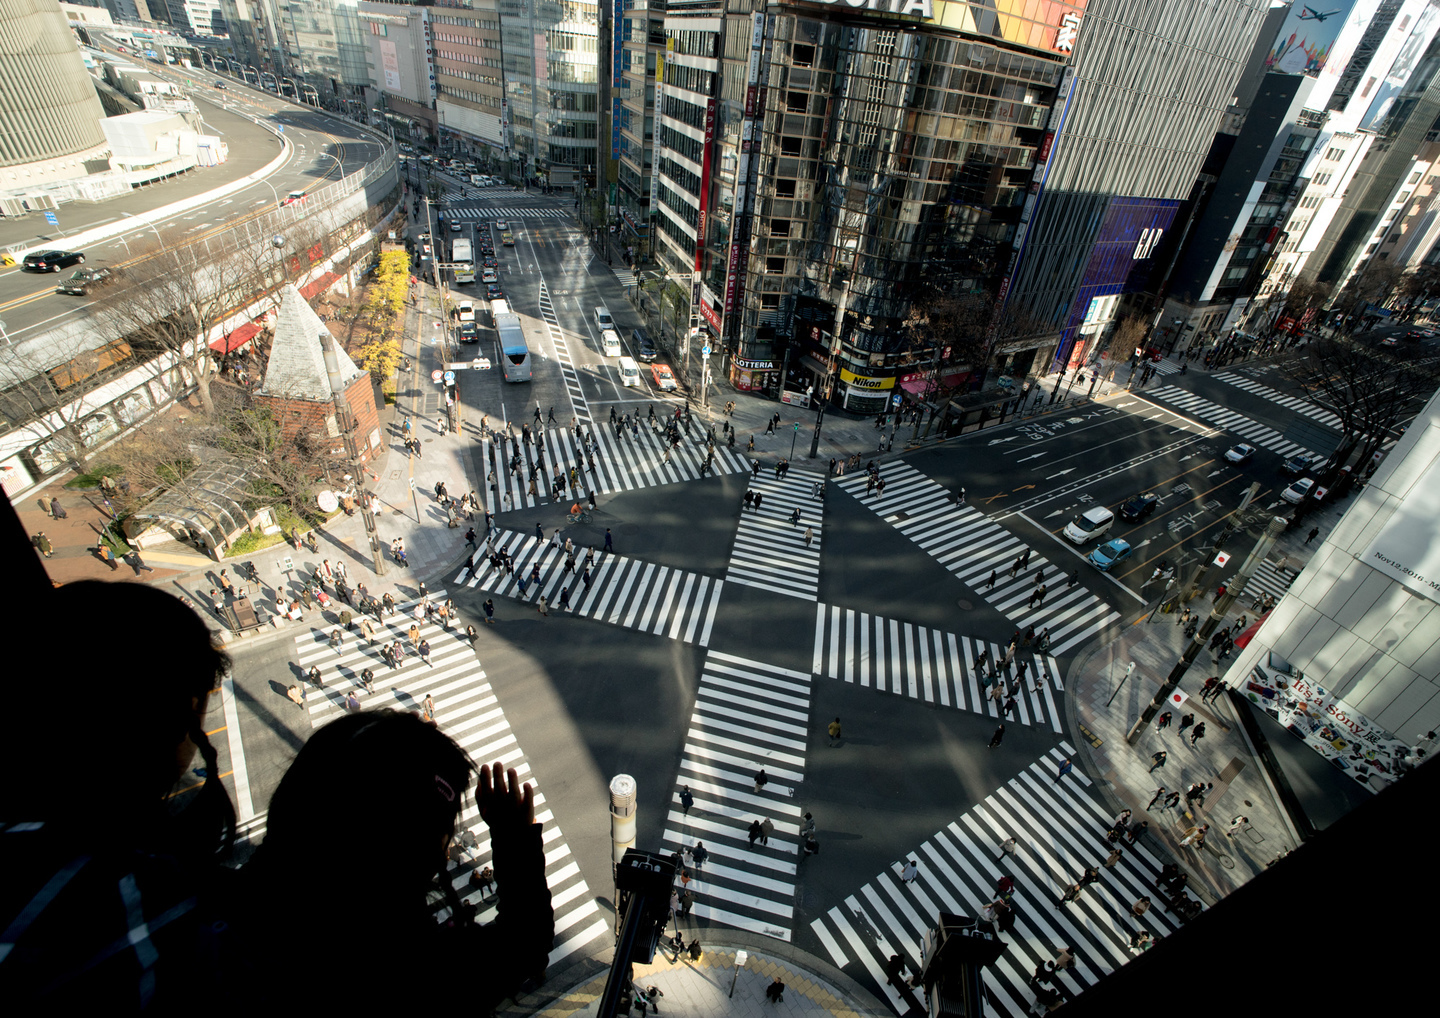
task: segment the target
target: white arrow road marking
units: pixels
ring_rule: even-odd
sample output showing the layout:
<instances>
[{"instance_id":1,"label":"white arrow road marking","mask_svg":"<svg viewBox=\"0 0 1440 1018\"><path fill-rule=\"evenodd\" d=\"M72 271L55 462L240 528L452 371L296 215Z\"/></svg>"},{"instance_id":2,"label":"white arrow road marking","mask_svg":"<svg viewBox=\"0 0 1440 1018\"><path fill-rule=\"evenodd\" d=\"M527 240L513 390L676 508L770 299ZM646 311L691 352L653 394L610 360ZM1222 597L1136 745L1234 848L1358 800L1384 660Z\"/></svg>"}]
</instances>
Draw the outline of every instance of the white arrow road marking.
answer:
<instances>
[{"instance_id":1,"label":"white arrow road marking","mask_svg":"<svg viewBox=\"0 0 1440 1018\"><path fill-rule=\"evenodd\" d=\"M1049 480L1064 476L1072 472L1076 469L1072 467L1062 471L1054 475L1050 475L1044 479Z\"/></svg>"},{"instance_id":2,"label":"white arrow road marking","mask_svg":"<svg viewBox=\"0 0 1440 1018\"><path fill-rule=\"evenodd\" d=\"M1034 459L1039 458L1047 454L1046 452L1041 452L1021 459L1016 463L1022 463Z\"/></svg>"}]
</instances>

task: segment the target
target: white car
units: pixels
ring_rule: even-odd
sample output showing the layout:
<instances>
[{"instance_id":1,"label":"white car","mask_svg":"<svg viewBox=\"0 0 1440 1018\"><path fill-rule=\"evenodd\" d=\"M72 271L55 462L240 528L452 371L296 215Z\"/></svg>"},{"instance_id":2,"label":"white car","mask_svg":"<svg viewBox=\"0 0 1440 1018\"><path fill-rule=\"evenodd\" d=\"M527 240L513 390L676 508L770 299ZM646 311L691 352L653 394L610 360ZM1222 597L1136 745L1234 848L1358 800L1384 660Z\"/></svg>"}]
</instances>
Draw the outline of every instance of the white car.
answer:
<instances>
[{"instance_id":1,"label":"white car","mask_svg":"<svg viewBox=\"0 0 1440 1018\"><path fill-rule=\"evenodd\" d=\"M496 222L495 227L497 230L503 233L509 230L509 225L507 221L502 220Z\"/></svg>"},{"instance_id":2,"label":"white car","mask_svg":"<svg viewBox=\"0 0 1440 1018\"><path fill-rule=\"evenodd\" d=\"M469 300L462 300L457 304L458 313L460 322L475 322L474 306L473 302Z\"/></svg>"},{"instance_id":3,"label":"white car","mask_svg":"<svg viewBox=\"0 0 1440 1018\"><path fill-rule=\"evenodd\" d=\"M498 284L498 275L495 269L489 267L482 269L482 282L486 284Z\"/></svg>"},{"instance_id":4,"label":"white car","mask_svg":"<svg viewBox=\"0 0 1440 1018\"><path fill-rule=\"evenodd\" d=\"M463 226L459 221L451 220L451 229L452 233L459 233L463 231Z\"/></svg>"},{"instance_id":5,"label":"white car","mask_svg":"<svg viewBox=\"0 0 1440 1018\"><path fill-rule=\"evenodd\" d=\"M1315 485L1315 480L1311 478L1301 478L1285 489L1281 494L1282 499L1293 504L1299 504L1308 496Z\"/></svg>"},{"instance_id":6,"label":"white car","mask_svg":"<svg viewBox=\"0 0 1440 1018\"><path fill-rule=\"evenodd\" d=\"M1241 443L1227 450L1224 458L1231 463L1242 464L1249 462L1257 451L1256 447L1247 443Z\"/></svg>"}]
</instances>

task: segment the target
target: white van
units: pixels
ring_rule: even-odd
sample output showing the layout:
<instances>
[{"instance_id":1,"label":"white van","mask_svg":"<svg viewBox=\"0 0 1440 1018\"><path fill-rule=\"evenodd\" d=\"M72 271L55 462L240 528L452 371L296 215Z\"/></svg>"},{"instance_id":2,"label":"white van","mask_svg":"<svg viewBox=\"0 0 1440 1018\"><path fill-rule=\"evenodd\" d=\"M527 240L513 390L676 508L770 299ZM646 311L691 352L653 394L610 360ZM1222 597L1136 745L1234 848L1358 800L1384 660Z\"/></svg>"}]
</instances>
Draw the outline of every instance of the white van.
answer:
<instances>
[{"instance_id":1,"label":"white van","mask_svg":"<svg viewBox=\"0 0 1440 1018\"><path fill-rule=\"evenodd\" d=\"M475 318L473 301L465 300L461 300L457 306L459 322L474 322Z\"/></svg>"},{"instance_id":2,"label":"white van","mask_svg":"<svg viewBox=\"0 0 1440 1018\"><path fill-rule=\"evenodd\" d=\"M618 357L622 355L621 341L618 335L615 331L607 329L601 332L602 351L605 356Z\"/></svg>"},{"instance_id":3,"label":"white van","mask_svg":"<svg viewBox=\"0 0 1440 1018\"><path fill-rule=\"evenodd\" d=\"M607 308L603 306L598 306L594 309L596 325L600 330L614 329L615 327L613 320Z\"/></svg>"},{"instance_id":4,"label":"white van","mask_svg":"<svg viewBox=\"0 0 1440 1018\"><path fill-rule=\"evenodd\" d=\"M619 370L621 383L628 387L640 385L640 376L638 366L634 359L628 356L622 356L619 360Z\"/></svg>"},{"instance_id":5,"label":"white van","mask_svg":"<svg viewBox=\"0 0 1440 1018\"><path fill-rule=\"evenodd\" d=\"M1073 543L1079 545L1100 539L1111 529L1115 515L1106 507L1094 507L1079 515L1064 528L1064 536Z\"/></svg>"}]
</instances>

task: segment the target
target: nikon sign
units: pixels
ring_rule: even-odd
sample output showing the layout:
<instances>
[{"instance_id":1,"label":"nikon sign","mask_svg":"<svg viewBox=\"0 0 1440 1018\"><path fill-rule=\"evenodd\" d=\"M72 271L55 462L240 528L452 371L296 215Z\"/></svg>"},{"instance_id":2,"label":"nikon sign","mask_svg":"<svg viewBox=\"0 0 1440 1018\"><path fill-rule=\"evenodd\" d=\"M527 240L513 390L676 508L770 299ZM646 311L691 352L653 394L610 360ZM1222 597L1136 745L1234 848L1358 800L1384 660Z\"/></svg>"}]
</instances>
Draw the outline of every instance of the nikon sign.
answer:
<instances>
[{"instance_id":1,"label":"nikon sign","mask_svg":"<svg viewBox=\"0 0 1440 1018\"><path fill-rule=\"evenodd\" d=\"M809 0L813 2L834 6L841 6L883 12L907 16L916 16L926 19L933 19L932 0Z\"/></svg>"}]
</instances>

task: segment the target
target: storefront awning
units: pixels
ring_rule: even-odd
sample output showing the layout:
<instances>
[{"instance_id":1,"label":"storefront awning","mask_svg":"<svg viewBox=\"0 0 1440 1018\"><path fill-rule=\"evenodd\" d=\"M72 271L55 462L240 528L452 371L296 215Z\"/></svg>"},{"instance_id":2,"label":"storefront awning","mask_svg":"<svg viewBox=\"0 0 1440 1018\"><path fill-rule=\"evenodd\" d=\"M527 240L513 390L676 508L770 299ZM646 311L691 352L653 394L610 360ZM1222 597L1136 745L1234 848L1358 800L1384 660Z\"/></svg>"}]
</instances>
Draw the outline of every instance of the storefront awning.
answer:
<instances>
[{"instance_id":1,"label":"storefront awning","mask_svg":"<svg viewBox=\"0 0 1440 1018\"><path fill-rule=\"evenodd\" d=\"M220 338L210 343L210 348L220 355L232 353L242 347L261 331L261 325L250 322L242 324Z\"/></svg>"},{"instance_id":2,"label":"storefront awning","mask_svg":"<svg viewBox=\"0 0 1440 1018\"><path fill-rule=\"evenodd\" d=\"M339 278L339 274L332 272L325 272L318 278L300 289L301 295L308 300L327 289Z\"/></svg>"}]
</instances>

